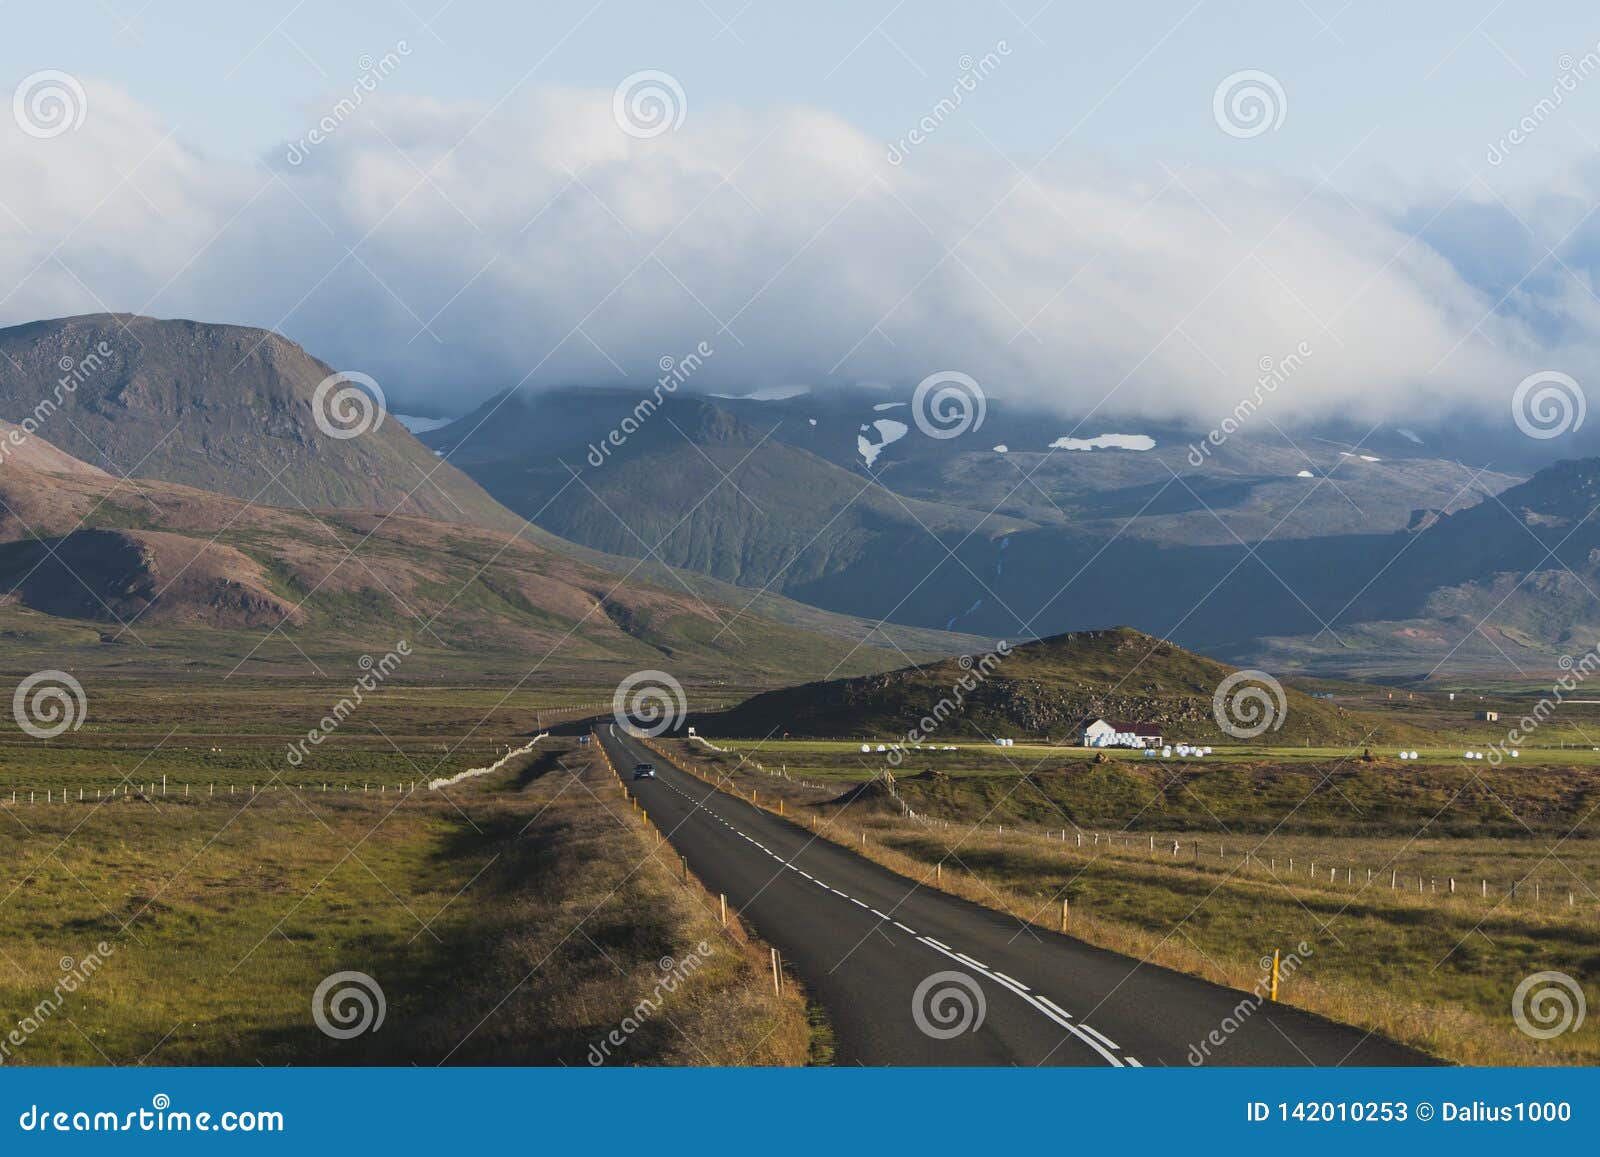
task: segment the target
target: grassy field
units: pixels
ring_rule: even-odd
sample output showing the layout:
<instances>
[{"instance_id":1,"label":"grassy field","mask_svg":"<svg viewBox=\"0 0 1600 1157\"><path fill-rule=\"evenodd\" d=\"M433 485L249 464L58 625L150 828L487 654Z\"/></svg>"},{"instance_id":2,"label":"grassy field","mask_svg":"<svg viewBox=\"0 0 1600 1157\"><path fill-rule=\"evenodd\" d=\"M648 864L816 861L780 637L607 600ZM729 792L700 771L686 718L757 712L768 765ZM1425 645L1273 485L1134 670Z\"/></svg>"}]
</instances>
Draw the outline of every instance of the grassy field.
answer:
<instances>
[{"instance_id":1,"label":"grassy field","mask_svg":"<svg viewBox=\"0 0 1600 1157\"><path fill-rule=\"evenodd\" d=\"M611 774L571 740L548 739L495 774L432 793L419 785L431 775L483 764L526 739L542 703L473 689L383 690L297 769L285 764L284 739L324 709L318 694L256 686L217 692L136 684L97 694L91 724L45 743L10 731L0 749L0 903L7 932L0 950L0 1037L14 1029L0 1059L9 1064L794 1064L808 1061L811 1037L804 1000L792 988L773 994L764 952L718 920L711 900L675 874L621 798ZM319 984L340 972L363 972L384 996L383 1022L345 1040L320 1031L312 1009ZM374 992L367 981L335 982L323 1004L330 1025L357 1011L355 991ZM450 743L488 715L467 744Z\"/></svg>"},{"instance_id":2,"label":"grassy field","mask_svg":"<svg viewBox=\"0 0 1600 1157\"><path fill-rule=\"evenodd\" d=\"M1217 749L1210 757L1151 760L1122 750L1090 754L1081 748L959 747L953 751L911 751L897 768L881 753L859 753L859 745L718 742L727 758L828 791L889 774L903 800L924 814L966 822L1029 823L1048 828L1076 826L1109 830L1361 836L1418 835L1566 835L1578 820L1600 806L1600 773L1594 760L1567 761L1567 753L1529 752L1513 765L1442 758L1405 761L1329 749L1320 757L1287 758L1268 749Z\"/></svg>"},{"instance_id":3,"label":"grassy field","mask_svg":"<svg viewBox=\"0 0 1600 1157\"><path fill-rule=\"evenodd\" d=\"M763 763L821 777L857 779L886 768L898 774L932 768L956 775L1033 771L1038 768L1078 762L1102 753L1107 760L1133 764L1184 763L1186 759L1175 751L1167 760L1132 749L1110 748L1089 751L1075 744L1018 743L1009 747L967 741L931 742L901 750L898 764L890 761L891 741L771 739L757 741L715 739L716 746L745 753L758 753ZM1378 759L1399 764L1397 745L1320 746L1212 743L1205 761L1213 765L1233 763L1322 764L1361 756L1369 750ZM1528 746L1517 746L1514 760L1505 748L1500 759L1502 765L1600 768L1600 749L1588 744ZM1418 752L1417 765L1467 767L1466 750L1490 754L1489 741L1464 737L1445 746L1409 745L1403 750ZM1599 722L1594 733L1600 739Z\"/></svg>"},{"instance_id":4,"label":"grassy field","mask_svg":"<svg viewBox=\"0 0 1600 1157\"><path fill-rule=\"evenodd\" d=\"M12 792L70 793L133 789L167 780L167 795L206 793L214 783L218 795L273 783L320 791L323 785L357 789L425 782L488 762L548 727L609 709L611 688L542 685L508 691L504 686L388 684L366 694L353 713L318 744L303 741L350 696L351 680L304 682L277 678L219 681L205 677L164 680L85 678L88 712L81 726L52 739L36 739L15 726L9 712L0 716L0 801L10 802ZM290 761L290 747L301 740L299 763Z\"/></svg>"},{"instance_id":5,"label":"grassy field","mask_svg":"<svg viewBox=\"0 0 1600 1157\"><path fill-rule=\"evenodd\" d=\"M0 725L0 910L0 1015L23 1036L0 1055L5 1064L307 1063L790 1064L816 1060L825 1029L791 986L773 995L762 950L715 918L713 904L643 827L591 747L550 737L494 774L429 793L426 782L493 763L546 728L609 709L609 687L384 684L296 763L287 753L349 691L348 679L145 679L86 677L91 709L83 726L46 741ZM699 766L907 874L1051 927L1067 899L1074 933L1133 955L1245 988L1257 983L1261 955L1305 941L1315 949L1285 999L1468 1063L1600 1063L1592 1031L1537 1042L1515 1029L1510 996L1524 976L1554 968L1593 988L1600 971L1600 761L1592 751L1526 747L1515 765L1461 760L1457 736L1441 721L1441 744L1404 763L1388 752L1237 744L1197 761L1047 746L909 751L892 784L857 790L886 770L887 756L853 742L784 741L673 745ZM373 977L387 1004L382 1028L343 1040L318 1031L311 1003L324 978L351 970ZM665 998L634 1013L691 959L695 970ZM58 1007L48 1003L66 976L75 980Z\"/></svg>"},{"instance_id":6,"label":"grassy field","mask_svg":"<svg viewBox=\"0 0 1600 1157\"><path fill-rule=\"evenodd\" d=\"M1262 958L1305 941L1314 953L1283 993L1293 1003L1396 1037L1449 1060L1479 1064L1594 1064L1600 1061L1600 1038L1585 1030L1539 1042L1518 1030L1511 1011L1513 993L1524 977L1546 970L1563 971L1593 992L1600 975L1600 774L1591 767L1542 762L1496 769L1477 763L1362 762L1358 757L1305 762L1252 756L1150 764L1139 758L1101 763L1058 749L1047 770L1018 772L1017 748L947 752L948 765L874 781L884 757L865 768L858 745L725 743L726 753L675 740L667 748L702 773L785 813L911 877L1052 928L1067 901L1072 933L1127 954L1246 989L1260 980Z\"/></svg>"}]
</instances>

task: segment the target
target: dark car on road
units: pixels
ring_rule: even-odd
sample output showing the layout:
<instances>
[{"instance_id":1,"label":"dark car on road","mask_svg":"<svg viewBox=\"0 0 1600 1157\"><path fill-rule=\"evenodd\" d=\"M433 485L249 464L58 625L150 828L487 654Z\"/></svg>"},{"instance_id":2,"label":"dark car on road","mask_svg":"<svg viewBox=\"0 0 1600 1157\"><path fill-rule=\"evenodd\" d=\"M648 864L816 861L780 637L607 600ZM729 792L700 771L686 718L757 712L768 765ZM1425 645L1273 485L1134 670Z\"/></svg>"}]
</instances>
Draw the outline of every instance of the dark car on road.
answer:
<instances>
[{"instance_id":1,"label":"dark car on road","mask_svg":"<svg viewBox=\"0 0 1600 1157\"><path fill-rule=\"evenodd\" d=\"M638 763L633 770L633 780L656 778L656 770L653 764L649 763Z\"/></svg>"}]
</instances>

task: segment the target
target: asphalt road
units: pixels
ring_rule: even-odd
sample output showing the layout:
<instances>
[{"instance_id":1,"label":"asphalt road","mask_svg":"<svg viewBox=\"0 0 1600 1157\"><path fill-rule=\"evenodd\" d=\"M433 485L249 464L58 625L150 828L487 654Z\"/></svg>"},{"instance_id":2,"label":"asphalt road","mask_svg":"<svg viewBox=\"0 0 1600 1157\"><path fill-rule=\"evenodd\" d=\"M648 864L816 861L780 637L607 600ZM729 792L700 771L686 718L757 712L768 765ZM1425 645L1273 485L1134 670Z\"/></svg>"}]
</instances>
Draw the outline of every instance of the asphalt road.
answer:
<instances>
[{"instance_id":1,"label":"asphalt road","mask_svg":"<svg viewBox=\"0 0 1600 1157\"><path fill-rule=\"evenodd\" d=\"M600 741L651 817L710 890L721 892L762 938L779 949L791 970L824 1006L832 1023L838 1064L1189 1066L1197 1055L1211 1065L1417 1065L1437 1062L1383 1037L1231 990L1058 935L917 883L691 776L607 724ZM631 782L631 769L638 761L655 763L659 778Z\"/></svg>"}]
</instances>

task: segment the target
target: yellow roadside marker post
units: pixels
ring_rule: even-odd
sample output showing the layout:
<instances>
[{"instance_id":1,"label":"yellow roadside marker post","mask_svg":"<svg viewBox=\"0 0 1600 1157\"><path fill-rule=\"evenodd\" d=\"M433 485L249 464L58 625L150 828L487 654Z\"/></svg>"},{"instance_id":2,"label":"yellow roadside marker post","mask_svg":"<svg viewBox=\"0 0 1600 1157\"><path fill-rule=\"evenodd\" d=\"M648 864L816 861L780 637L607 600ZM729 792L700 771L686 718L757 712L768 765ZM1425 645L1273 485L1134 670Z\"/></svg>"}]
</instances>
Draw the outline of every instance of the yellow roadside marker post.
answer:
<instances>
[{"instance_id":1,"label":"yellow roadside marker post","mask_svg":"<svg viewBox=\"0 0 1600 1157\"><path fill-rule=\"evenodd\" d=\"M1273 956L1270 996L1271 1001L1277 1002L1278 996L1280 969L1280 951L1275 948Z\"/></svg>"}]
</instances>

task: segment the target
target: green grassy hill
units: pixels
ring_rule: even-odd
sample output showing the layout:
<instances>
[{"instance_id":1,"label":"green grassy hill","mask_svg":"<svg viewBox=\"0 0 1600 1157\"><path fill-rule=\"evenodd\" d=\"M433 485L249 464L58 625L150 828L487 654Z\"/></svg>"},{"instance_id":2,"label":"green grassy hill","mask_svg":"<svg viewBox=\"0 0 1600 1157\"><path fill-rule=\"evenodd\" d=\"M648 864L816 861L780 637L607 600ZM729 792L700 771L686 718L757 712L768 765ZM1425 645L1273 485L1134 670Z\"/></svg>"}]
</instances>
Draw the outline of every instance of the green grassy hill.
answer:
<instances>
[{"instance_id":1,"label":"green grassy hill","mask_svg":"<svg viewBox=\"0 0 1600 1157\"><path fill-rule=\"evenodd\" d=\"M1062 635L1017 646L980 680L981 656L969 663L954 659L872 675L811 684L759 694L732 710L691 720L706 735L752 737L779 735L884 739L909 733L943 701L954 707L928 739L1003 737L1076 741L1078 723L1086 716L1097 715L1158 723L1168 736L1193 742L1231 742L1213 717L1213 694L1234 669L1126 627ZM1324 745L1400 741L1416 730L1378 721L1286 688L1281 728L1266 733L1258 742ZM977 687L956 694L964 679Z\"/></svg>"}]
</instances>

